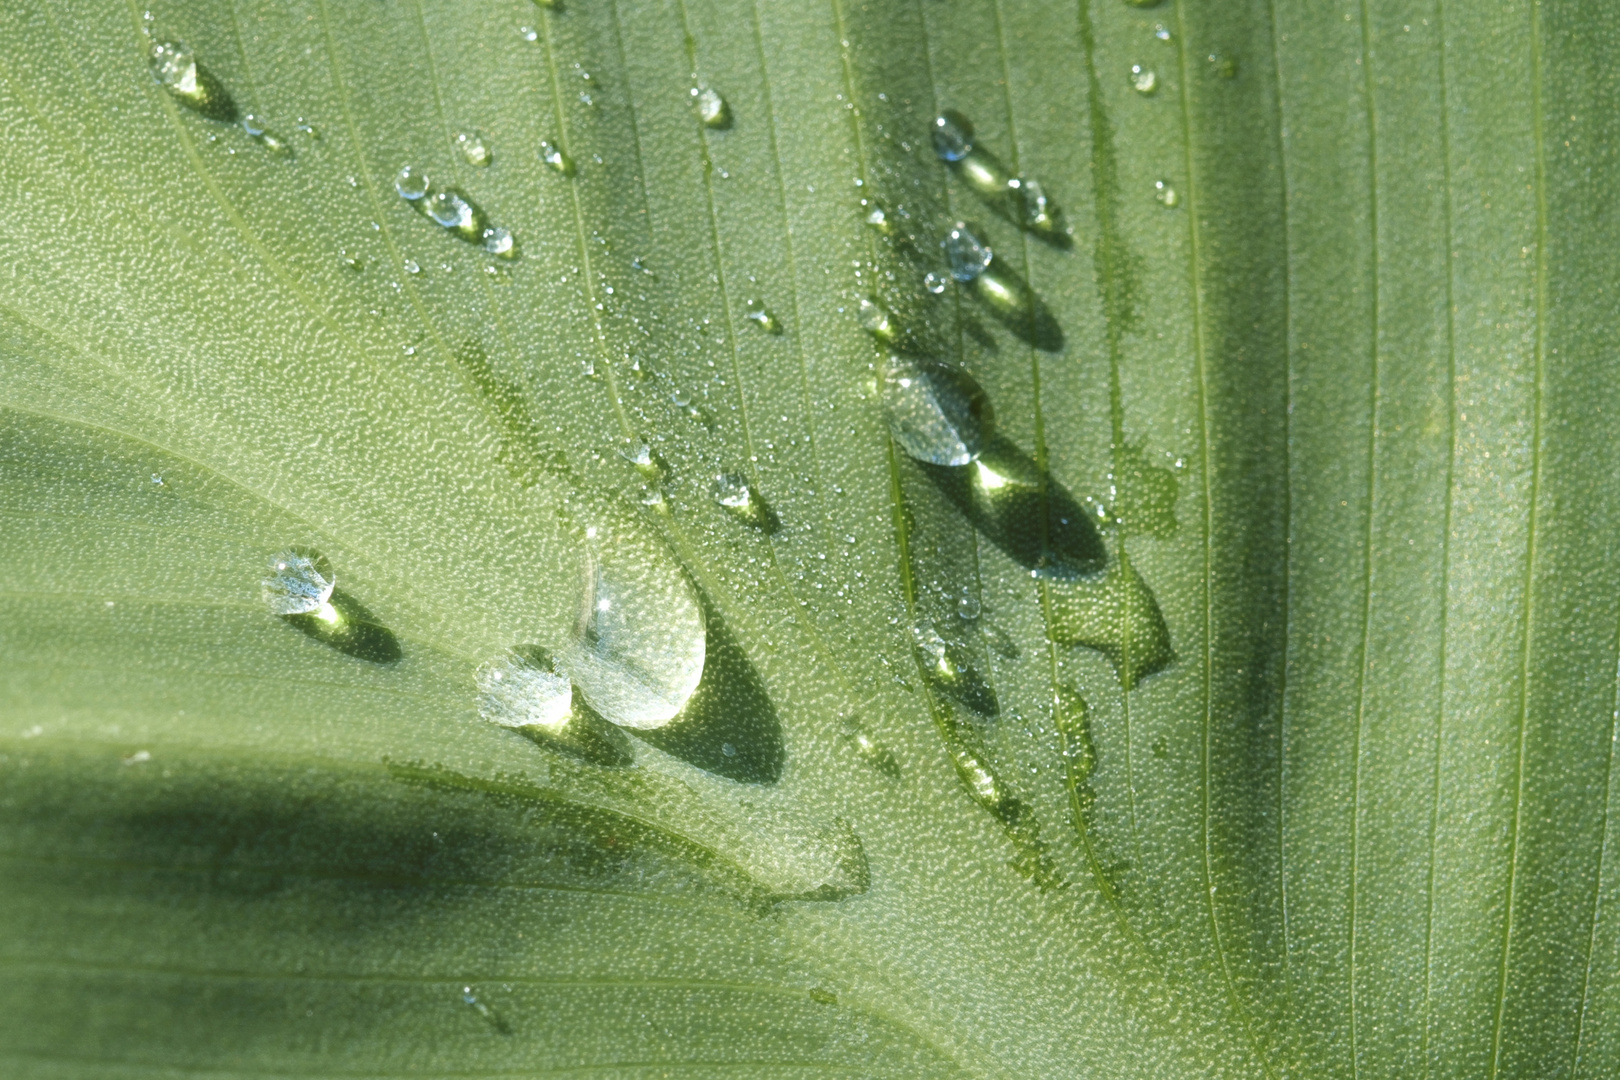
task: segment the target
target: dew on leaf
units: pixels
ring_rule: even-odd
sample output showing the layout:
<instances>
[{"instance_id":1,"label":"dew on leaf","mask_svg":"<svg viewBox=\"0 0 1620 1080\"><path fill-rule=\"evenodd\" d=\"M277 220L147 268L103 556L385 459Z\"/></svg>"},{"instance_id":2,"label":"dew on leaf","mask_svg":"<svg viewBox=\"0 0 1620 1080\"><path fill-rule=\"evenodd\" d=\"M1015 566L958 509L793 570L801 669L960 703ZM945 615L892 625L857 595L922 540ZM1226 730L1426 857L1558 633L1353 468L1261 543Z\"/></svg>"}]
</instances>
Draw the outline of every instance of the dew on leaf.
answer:
<instances>
[{"instance_id":1,"label":"dew on leaf","mask_svg":"<svg viewBox=\"0 0 1620 1080\"><path fill-rule=\"evenodd\" d=\"M1128 562L1122 558L1102 581L1053 583L1050 593L1051 606L1050 635L1057 643L1096 649L1112 663L1123 687L1129 691L1149 676L1169 666L1175 660L1169 631L1153 592Z\"/></svg>"},{"instance_id":2,"label":"dew on leaf","mask_svg":"<svg viewBox=\"0 0 1620 1080\"><path fill-rule=\"evenodd\" d=\"M971 123L960 114L952 110L945 110L934 118L931 135L935 154L942 160L948 162L959 162L973 150L972 136L973 132Z\"/></svg>"},{"instance_id":3,"label":"dew on leaf","mask_svg":"<svg viewBox=\"0 0 1620 1080\"><path fill-rule=\"evenodd\" d=\"M403 267L407 274L416 275L421 272L421 268L419 264L413 260L408 259L403 262Z\"/></svg>"},{"instance_id":4,"label":"dew on leaf","mask_svg":"<svg viewBox=\"0 0 1620 1080\"><path fill-rule=\"evenodd\" d=\"M863 296L858 302L857 318L861 326L879 340L887 343L893 341L896 336L896 328L890 313L880 302Z\"/></svg>"},{"instance_id":5,"label":"dew on leaf","mask_svg":"<svg viewBox=\"0 0 1620 1080\"><path fill-rule=\"evenodd\" d=\"M627 738L580 699L569 679L559 671L551 654L537 645L523 645L502 653L478 668L475 678L480 716L488 722L516 731L535 743L603 766L625 766L634 758Z\"/></svg>"},{"instance_id":6,"label":"dew on leaf","mask_svg":"<svg viewBox=\"0 0 1620 1080\"><path fill-rule=\"evenodd\" d=\"M510 231L503 227L486 227L482 234L482 243L485 250L490 253L503 258L514 258L517 253L514 237Z\"/></svg>"},{"instance_id":7,"label":"dew on leaf","mask_svg":"<svg viewBox=\"0 0 1620 1080\"><path fill-rule=\"evenodd\" d=\"M1154 25L1154 35L1158 40L1165 41L1171 40L1172 34L1169 28L1160 22Z\"/></svg>"},{"instance_id":8,"label":"dew on leaf","mask_svg":"<svg viewBox=\"0 0 1620 1080\"><path fill-rule=\"evenodd\" d=\"M430 185L428 177L419 169L407 164L399 170L394 179L394 188L401 198L414 202L426 198Z\"/></svg>"},{"instance_id":9,"label":"dew on leaf","mask_svg":"<svg viewBox=\"0 0 1620 1080\"><path fill-rule=\"evenodd\" d=\"M697 103L700 120L706 126L713 129L723 129L730 126L732 118L729 106L719 93L709 87L691 91Z\"/></svg>"},{"instance_id":10,"label":"dew on leaf","mask_svg":"<svg viewBox=\"0 0 1620 1080\"><path fill-rule=\"evenodd\" d=\"M1154 183L1155 199L1167 208L1173 208L1178 205L1179 197L1176 191L1168 180L1159 180Z\"/></svg>"},{"instance_id":11,"label":"dew on leaf","mask_svg":"<svg viewBox=\"0 0 1620 1080\"><path fill-rule=\"evenodd\" d=\"M946 362L890 356L881 374L881 393L888 424L897 442L911 458L937 465L961 467L976 459L994 423L990 400L975 380L960 368Z\"/></svg>"},{"instance_id":12,"label":"dew on leaf","mask_svg":"<svg viewBox=\"0 0 1620 1080\"><path fill-rule=\"evenodd\" d=\"M947 287L947 280L945 276L929 271L924 277L923 282L925 290L932 295L942 295Z\"/></svg>"},{"instance_id":13,"label":"dew on leaf","mask_svg":"<svg viewBox=\"0 0 1620 1080\"><path fill-rule=\"evenodd\" d=\"M753 321L769 334L776 335L783 333L783 327L773 312L766 308L762 301L755 299L749 299L745 306L745 317Z\"/></svg>"},{"instance_id":14,"label":"dew on leaf","mask_svg":"<svg viewBox=\"0 0 1620 1080\"><path fill-rule=\"evenodd\" d=\"M1156 74L1152 69L1140 64L1133 64L1129 71L1129 81L1132 88L1137 92L1145 96L1153 94L1157 88L1157 79Z\"/></svg>"},{"instance_id":15,"label":"dew on leaf","mask_svg":"<svg viewBox=\"0 0 1620 1080\"><path fill-rule=\"evenodd\" d=\"M1037 181L1026 178L1013 178L1006 183L1020 226L1040 234L1057 234L1060 229L1058 210Z\"/></svg>"},{"instance_id":16,"label":"dew on leaf","mask_svg":"<svg viewBox=\"0 0 1620 1080\"><path fill-rule=\"evenodd\" d=\"M335 586L335 575L329 561L320 553L299 549L287 549L277 554L270 560L269 575L261 581L263 597L273 615L292 615L313 612L329 602Z\"/></svg>"},{"instance_id":17,"label":"dew on leaf","mask_svg":"<svg viewBox=\"0 0 1620 1080\"><path fill-rule=\"evenodd\" d=\"M575 170L572 160L564 153L560 147L547 140L541 140L539 151L539 155L542 161L555 172L565 176L571 176Z\"/></svg>"},{"instance_id":18,"label":"dew on leaf","mask_svg":"<svg viewBox=\"0 0 1620 1080\"><path fill-rule=\"evenodd\" d=\"M891 751L880 743L858 721L848 720L843 724L843 734L861 761L881 774L892 779L898 779L902 773L899 762Z\"/></svg>"},{"instance_id":19,"label":"dew on leaf","mask_svg":"<svg viewBox=\"0 0 1620 1080\"><path fill-rule=\"evenodd\" d=\"M431 192L424 201L427 214L436 223L466 239L482 240L484 226L479 212L461 193L452 189L442 189Z\"/></svg>"},{"instance_id":20,"label":"dew on leaf","mask_svg":"<svg viewBox=\"0 0 1620 1080\"><path fill-rule=\"evenodd\" d=\"M556 653L558 666L570 676L589 704L607 721L630 728L649 729L663 726L681 711L702 678L706 647L705 618L696 593L675 560L650 538L605 530L587 531L587 571L573 637Z\"/></svg>"},{"instance_id":21,"label":"dew on leaf","mask_svg":"<svg viewBox=\"0 0 1620 1080\"><path fill-rule=\"evenodd\" d=\"M292 154L292 148L288 143L266 127L262 119L254 114L249 113L242 116L241 125L245 132L274 156L289 158Z\"/></svg>"},{"instance_id":22,"label":"dew on leaf","mask_svg":"<svg viewBox=\"0 0 1620 1080\"><path fill-rule=\"evenodd\" d=\"M980 276L993 260L993 250L981 241L961 222L948 231L941 243L954 278L962 282L969 282Z\"/></svg>"},{"instance_id":23,"label":"dew on leaf","mask_svg":"<svg viewBox=\"0 0 1620 1080\"><path fill-rule=\"evenodd\" d=\"M226 89L205 67L199 64L191 50L178 42L160 41L151 43L149 54L149 65L155 79L171 96L187 107L210 119L231 123L237 120L237 107Z\"/></svg>"},{"instance_id":24,"label":"dew on leaf","mask_svg":"<svg viewBox=\"0 0 1620 1080\"><path fill-rule=\"evenodd\" d=\"M488 166L492 161L492 155L482 135L476 131L459 132L456 137L456 144L462 155L469 165L480 168Z\"/></svg>"},{"instance_id":25,"label":"dew on leaf","mask_svg":"<svg viewBox=\"0 0 1620 1080\"><path fill-rule=\"evenodd\" d=\"M749 482L745 476L739 473L720 473L715 478L712 489L715 500L730 516L742 523L770 534L776 532L780 526L779 519L760 494Z\"/></svg>"}]
</instances>

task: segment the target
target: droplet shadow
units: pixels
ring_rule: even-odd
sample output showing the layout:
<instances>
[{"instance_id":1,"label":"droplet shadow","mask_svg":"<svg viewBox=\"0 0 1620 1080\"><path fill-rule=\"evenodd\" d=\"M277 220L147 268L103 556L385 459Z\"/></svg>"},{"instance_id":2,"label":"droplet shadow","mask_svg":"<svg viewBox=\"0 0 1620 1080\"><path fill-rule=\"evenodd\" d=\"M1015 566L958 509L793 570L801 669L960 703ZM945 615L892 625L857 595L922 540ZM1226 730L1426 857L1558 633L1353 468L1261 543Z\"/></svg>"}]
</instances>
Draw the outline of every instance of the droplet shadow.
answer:
<instances>
[{"instance_id":1,"label":"droplet shadow","mask_svg":"<svg viewBox=\"0 0 1620 1080\"><path fill-rule=\"evenodd\" d=\"M771 784L779 779L785 763L785 742L779 718L759 675L718 612L704 598L707 644L704 672L694 695L679 715L662 728L634 731L638 738L698 768L742 783Z\"/></svg>"},{"instance_id":2,"label":"droplet shadow","mask_svg":"<svg viewBox=\"0 0 1620 1080\"><path fill-rule=\"evenodd\" d=\"M1006 437L997 434L990 439L977 460L965 466L943 466L914 462L984 537L1020 565L1040 576L1062 579L1096 576L1107 567L1107 548L1090 516L1068 491Z\"/></svg>"},{"instance_id":3,"label":"droplet shadow","mask_svg":"<svg viewBox=\"0 0 1620 1080\"><path fill-rule=\"evenodd\" d=\"M975 278L968 288L992 314L1000 322L1017 337L1042 351L1057 352L1063 350L1065 338L1061 327L1050 310L1021 277L997 259Z\"/></svg>"},{"instance_id":4,"label":"droplet shadow","mask_svg":"<svg viewBox=\"0 0 1620 1080\"><path fill-rule=\"evenodd\" d=\"M404 655L397 636L379 621L361 602L341 589L334 589L328 602L315 612L278 616L281 620L313 639L339 652L370 663L387 666L399 662Z\"/></svg>"}]
</instances>

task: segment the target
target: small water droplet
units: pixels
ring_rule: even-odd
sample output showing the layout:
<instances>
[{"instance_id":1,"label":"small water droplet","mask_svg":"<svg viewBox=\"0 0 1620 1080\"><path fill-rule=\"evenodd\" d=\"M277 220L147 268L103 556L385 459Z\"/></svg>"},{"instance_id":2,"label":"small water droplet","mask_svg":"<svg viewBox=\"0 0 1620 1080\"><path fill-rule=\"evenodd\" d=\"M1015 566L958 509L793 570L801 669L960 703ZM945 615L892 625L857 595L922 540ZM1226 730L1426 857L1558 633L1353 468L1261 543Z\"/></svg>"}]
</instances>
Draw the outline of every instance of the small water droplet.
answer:
<instances>
[{"instance_id":1,"label":"small water droplet","mask_svg":"<svg viewBox=\"0 0 1620 1080\"><path fill-rule=\"evenodd\" d=\"M947 278L934 272L930 272L925 275L923 283L926 291L933 295L942 295L947 287Z\"/></svg>"},{"instance_id":2,"label":"small water droplet","mask_svg":"<svg viewBox=\"0 0 1620 1080\"><path fill-rule=\"evenodd\" d=\"M572 175L574 171L573 161L556 145L544 139L540 144L539 155L542 161L554 171L566 176Z\"/></svg>"},{"instance_id":3,"label":"small water droplet","mask_svg":"<svg viewBox=\"0 0 1620 1080\"><path fill-rule=\"evenodd\" d=\"M712 490L716 502L732 517L745 525L762 530L768 534L778 530L780 523L773 511L742 473L722 473L715 477Z\"/></svg>"},{"instance_id":4,"label":"small water droplet","mask_svg":"<svg viewBox=\"0 0 1620 1080\"><path fill-rule=\"evenodd\" d=\"M403 267L407 274L416 275L421 272L421 268L419 264L413 260L408 259L403 262Z\"/></svg>"},{"instance_id":5,"label":"small water droplet","mask_svg":"<svg viewBox=\"0 0 1620 1080\"><path fill-rule=\"evenodd\" d=\"M153 485L160 486L164 486L165 482L162 476L157 473L152 473L150 477L150 481Z\"/></svg>"},{"instance_id":6,"label":"small water droplet","mask_svg":"<svg viewBox=\"0 0 1620 1080\"><path fill-rule=\"evenodd\" d=\"M942 160L948 162L958 162L967 157L973 148L972 138L973 130L971 123L962 115L951 110L945 110L934 119L932 131L932 141L936 155Z\"/></svg>"},{"instance_id":7,"label":"small water droplet","mask_svg":"<svg viewBox=\"0 0 1620 1080\"><path fill-rule=\"evenodd\" d=\"M745 317L755 322L768 333L779 336L783 331L782 325L773 313L764 306L763 302L756 299L749 299L745 306Z\"/></svg>"},{"instance_id":8,"label":"small water droplet","mask_svg":"<svg viewBox=\"0 0 1620 1080\"><path fill-rule=\"evenodd\" d=\"M464 159L472 166L482 168L492 163L492 155L482 135L476 131L468 131L457 134L456 143Z\"/></svg>"},{"instance_id":9,"label":"small water droplet","mask_svg":"<svg viewBox=\"0 0 1620 1080\"><path fill-rule=\"evenodd\" d=\"M1140 64L1133 64L1130 69L1129 80L1130 84L1134 90L1143 95L1151 95L1157 90L1156 72Z\"/></svg>"},{"instance_id":10,"label":"small water droplet","mask_svg":"<svg viewBox=\"0 0 1620 1080\"><path fill-rule=\"evenodd\" d=\"M1059 230L1058 211L1037 181L1025 178L1015 178L1008 181L1008 190L1013 199L1021 224L1029 230L1040 233L1055 233Z\"/></svg>"},{"instance_id":11,"label":"small water droplet","mask_svg":"<svg viewBox=\"0 0 1620 1080\"><path fill-rule=\"evenodd\" d=\"M1235 59L1218 53L1210 53L1207 57L1207 61L1212 65L1218 76L1224 79L1231 79L1235 77L1238 71L1238 64Z\"/></svg>"},{"instance_id":12,"label":"small water droplet","mask_svg":"<svg viewBox=\"0 0 1620 1080\"><path fill-rule=\"evenodd\" d=\"M883 342L892 342L896 336L896 328L889 312L882 304L870 298L862 297L859 302L857 317L861 327Z\"/></svg>"},{"instance_id":13,"label":"small water droplet","mask_svg":"<svg viewBox=\"0 0 1620 1080\"><path fill-rule=\"evenodd\" d=\"M1154 185L1156 200L1168 208L1173 208L1178 205L1179 197L1176 191L1168 180L1158 180Z\"/></svg>"},{"instance_id":14,"label":"small water droplet","mask_svg":"<svg viewBox=\"0 0 1620 1080\"><path fill-rule=\"evenodd\" d=\"M952 276L958 281L969 282L978 277L992 263L993 255L991 248L983 243L962 223L958 222L941 242L951 269Z\"/></svg>"},{"instance_id":15,"label":"small water droplet","mask_svg":"<svg viewBox=\"0 0 1620 1080\"><path fill-rule=\"evenodd\" d=\"M426 207L428 214L435 222L444 227L463 234L474 230L476 214L471 204L457 192L449 190L442 190L431 193L426 200ZM478 230L481 238L482 229Z\"/></svg>"},{"instance_id":16,"label":"small water droplet","mask_svg":"<svg viewBox=\"0 0 1620 1080\"><path fill-rule=\"evenodd\" d=\"M237 119L237 107L224 87L205 67L199 64L191 50L178 42L153 42L149 51L149 66L156 81L178 101L208 118L230 123Z\"/></svg>"},{"instance_id":17,"label":"small water droplet","mask_svg":"<svg viewBox=\"0 0 1620 1080\"><path fill-rule=\"evenodd\" d=\"M702 88L695 93L700 120L705 126L715 129L723 129L730 126L732 118L729 106L719 93L710 88Z\"/></svg>"},{"instance_id":18,"label":"small water droplet","mask_svg":"<svg viewBox=\"0 0 1620 1080\"><path fill-rule=\"evenodd\" d=\"M532 43L538 41L538 31L531 27L525 25L518 28L518 31L523 40Z\"/></svg>"},{"instance_id":19,"label":"small water droplet","mask_svg":"<svg viewBox=\"0 0 1620 1080\"><path fill-rule=\"evenodd\" d=\"M638 438L619 449L619 453L634 466L644 477L655 483L663 481L667 475L667 469L661 458L646 441Z\"/></svg>"},{"instance_id":20,"label":"small water droplet","mask_svg":"<svg viewBox=\"0 0 1620 1080\"><path fill-rule=\"evenodd\" d=\"M865 223L876 231L886 235L892 231L892 225L884 208L876 203L872 203L864 219ZM863 199L863 205L867 205L867 201Z\"/></svg>"},{"instance_id":21,"label":"small water droplet","mask_svg":"<svg viewBox=\"0 0 1620 1080\"><path fill-rule=\"evenodd\" d=\"M312 140L320 140L320 132L305 118L300 116L295 119L294 129L300 133L305 135Z\"/></svg>"},{"instance_id":22,"label":"small water droplet","mask_svg":"<svg viewBox=\"0 0 1620 1080\"><path fill-rule=\"evenodd\" d=\"M517 253L514 237L510 231L503 227L489 227L484 229L482 236L482 242L485 250L499 257L506 258L514 258Z\"/></svg>"},{"instance_id":23,"label":"small water droplet","mask_svg":"<svg viewBox=\"0 0 1620 1080\"><path fill-rule=\"evenodd\" d=\"M881 391L888 422L895 439L909 456L931 464L957 466L969 464L979 455L993 425L993 413L987 395L965 371L949 363L932 360L914 360L891 355L882 373Z\"/></svg>"},{"instance_id":24,"label":"small water droplet","mask_svg":"<svg viewBox=\"0 0 1620 1080\"><path fill-rule=\"evenodd\" d=\"M250 113L242 117L241 126L248 135L265 147L268 151L277 156L291 156L292 152L291 147L277 135L267 129L262 119L254 114Z\"/></svg>"},{"instance_id":25,"label":"small water droplet","mask_svg":"<svg viewBox=\"0 0 1620 1080\"><path fill-rule=\"evenodd\" d=\"M1154 27L1154 37L1162 41L1170 41L1172 38L1172 33L1168 27L1162 23L1156 23Z\"/></svg>"},{"instance_id":26,"label":"small water droplet","mask_svg":"<svg viewBox=\"0 0 1620 1080\"><path fill-rule=\"evenodd\" d=\"M981 612L981 603L976 590L970 585L964 585L957 602L957 613L960 618L971 621L977 619Z\"/></svg>"},{"instance_id":27,"label":"small water droplet","mask_svg":"<svg viewBox=\"0 0 1620 1080\"><path fill-rule=\"evenodd\" d=\"M328 605L335 587L335 575L329 561L318 553L301 549L287 549L274 556L269 563L270 575L261 581L263 597L273 615L292 615L310 613Z\"/></svg>"},{"instance_id":28,"label":"small water droplet","mask_svg":"<svg viewBox=\"0 0 1620 1080\"><path fill-rule=\"evenodd\" d=\"M844 735L863 762L880 773L892 779L898 779L901 773L898 761L890 750L879 742L854 719L844 721L843 730Z\"/></svg>"},{"instance_id":29,"label":"small water droplet","mask_svg":"<svg viewBox=\"0 0 1620 1080\"><path fill-rule=\"evenodd\" d=\"M427 195L430 185L428 177L420 170L409 164L399 170L394 179L395 190L401 198L414 202L422 199Z\"/></svg>"}]
</instances>

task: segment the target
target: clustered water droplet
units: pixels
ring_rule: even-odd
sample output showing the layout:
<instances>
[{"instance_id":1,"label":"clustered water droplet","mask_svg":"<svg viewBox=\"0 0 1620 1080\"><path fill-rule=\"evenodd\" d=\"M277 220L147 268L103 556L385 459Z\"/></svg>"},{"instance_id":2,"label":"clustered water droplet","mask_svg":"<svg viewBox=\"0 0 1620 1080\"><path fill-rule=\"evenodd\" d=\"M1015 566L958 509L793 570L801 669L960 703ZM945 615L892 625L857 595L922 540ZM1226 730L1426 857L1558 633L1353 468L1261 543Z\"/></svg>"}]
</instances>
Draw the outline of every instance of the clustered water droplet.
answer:
<instances>
[{"instance_id":1,"label":"clustered water droplet","mask_svg":"<svg viewBox=\"0 0 1620 1080\"><path fill-rule=\"evenodd\" d=\"M436 188L425 173L415 166L405 165L395 175L394 186L398 195L437 224L459 238L479 245L492 254L504 258L515 258L517 254L515 239L509 230L489 223L483 213L460 191L452 188Z\"/></svg>"},{"instance_id":2,"label":"clustered water droplet","mask_svg":"<svg viewBox=\"0 0 1620 1080\"><path fill-rule=\"evenodd\" d=\"M716 474L712 488L713 495L718 505L737 521L768 533L774 533L780 524L775 514L746 476L739 472Z\"/></svg>"}]
</instances>

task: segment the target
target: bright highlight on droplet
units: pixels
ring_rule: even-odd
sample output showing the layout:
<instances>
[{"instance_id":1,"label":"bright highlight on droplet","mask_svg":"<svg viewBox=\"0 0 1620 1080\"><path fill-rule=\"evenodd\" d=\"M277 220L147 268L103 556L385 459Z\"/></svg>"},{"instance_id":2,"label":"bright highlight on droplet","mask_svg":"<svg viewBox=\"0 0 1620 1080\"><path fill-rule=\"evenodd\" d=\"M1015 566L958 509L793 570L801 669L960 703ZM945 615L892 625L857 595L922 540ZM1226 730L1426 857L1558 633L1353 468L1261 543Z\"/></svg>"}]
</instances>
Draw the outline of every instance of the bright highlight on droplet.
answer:
<instances>
[{"instance_id":1,"label":"bright highlight on droplet","mask_svg":"<svg viewBox=\"0 0 1620 1080\"><path fill-rule=\"evenodd\" d=\"M479 668L475 677L480 715L486 720L504 727L519 728L535 726L556 729L566 725L571 717L572 685L566 677L547 667L535 663L521 651L514 650L503 654Z\"/></svg>"},{"instance_id":2,"label":"bright highlight on droplet","mask_svg":"<svg viewBox=\"0 0 1620 1080\"><path fill-rule=\"evenodd\" d=\"M479 168L486 167L492 162L492 155L482 135L476 131L460 132L456 137L456 144L468 164Z\"/></svg>"},{"instance_id":3,"label":"bright highlight on droplet","mask_svg":"<svg viewBox=\"0 0 1620 1080\"><path fill-rule=\"evenodd\" d=\"M934 119L931 133L933 146L936 154L941 160L948 162L958 162L966 158L973 149L972 136L972 126L963 116L947 109Z\"/></svg>"},{"instance_id":4,"label":"bright highlight on droplet","mask_svg":"<svg viewBox=\"0 0 1620 1080\"><path fill-rule=\"evenodd\" d=\"M990 401L980 386L962 369L944 362L891 356L881 374L881 393L886 416L893 436L909 457L935 465L960 466L974 461L983 449L994 423Z\"/></svg>"},{"instance_id":5,"label":"bright highlight on droplet","mask_svg":"<svg viewBox=\"0 0 1620 1080\"><path fill-rule=\"evenodd\" d=\"M296 615L317 612L329 602L335 587L335 575L328 560L320 554L296 549L287 549L274 556L270 561L269 574L261 583L263 596L273 615Z\"/></svg>"},{"instance_id":6,"label":"bright highlight on droplet","mask_svg":"<svg viewBox=\"0 0 1620 1080\"><path fill-rule=\"evenodd\" d=\"M731 113L728 105L718 92L709 88L692 90L697 103L700 120L705 126L715 129L720 129L729 126L731 119Z\"/></svg>"},{"instance_id":7,"label":"bright highlight on droplet","mask_svg":"<svg viewBox=\"0 0 1620 1080\"><path fill-rule=\"evenodd\" d=\"M992 263L993 253L990 247L979 240L964 223L958 222L946 235L941 243L954 278L961 282L972 282Z\"/></svg>"},{"instance_id":8,"label":"bright highlight on droplet","mask_svg":"<svg viewBox=\"0 0 1620 1080\"><path fill-rule=\"evenodd\" d=\"M1152 95L1157 90L1157 79L1156 74L1152 69L1139 64L1132 64L1129 73L1129 81L1132 88L1141 95Z\"/></svg>"}]
</instances>

